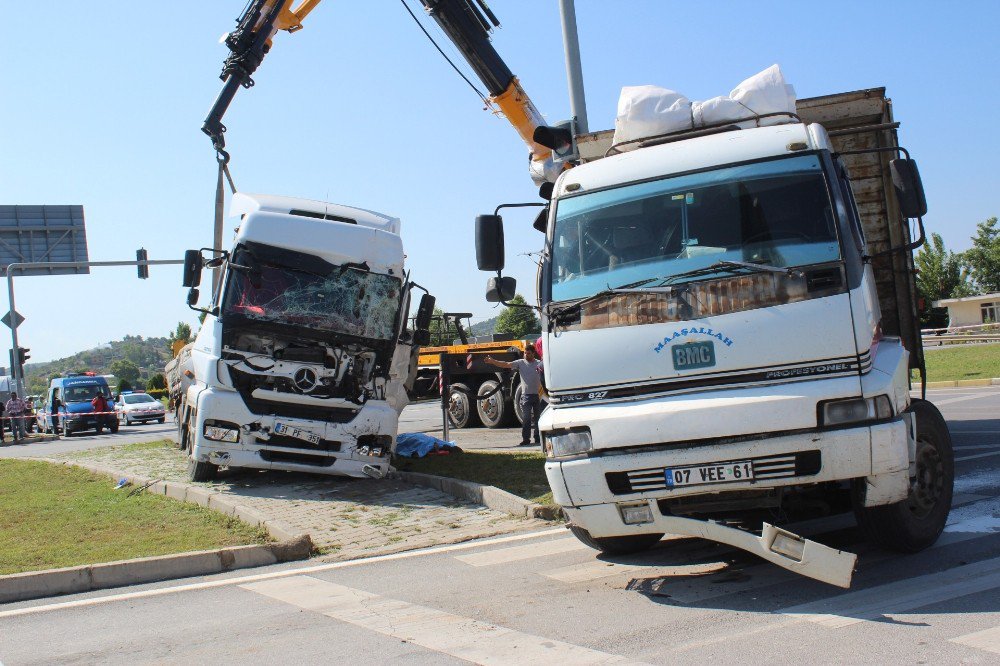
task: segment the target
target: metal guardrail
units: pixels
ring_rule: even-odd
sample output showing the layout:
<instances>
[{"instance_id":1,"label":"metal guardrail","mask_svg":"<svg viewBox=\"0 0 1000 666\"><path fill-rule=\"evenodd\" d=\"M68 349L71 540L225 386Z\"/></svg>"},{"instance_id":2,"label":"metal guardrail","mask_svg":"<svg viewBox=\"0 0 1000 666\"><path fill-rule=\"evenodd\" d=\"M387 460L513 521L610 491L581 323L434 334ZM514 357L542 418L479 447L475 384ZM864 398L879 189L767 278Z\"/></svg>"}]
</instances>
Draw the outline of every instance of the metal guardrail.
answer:
<instances>
[{"instance_id":1,"label":"metal guardrail","mask_svg":"<svg viewBox=\"0 0 1000 666\"><path fill-rule=\"evenodd\" d=\"M922 342L924 347L933 347L972 344L1000 343L1000 324L980 324L976 325L922 330Z\"/></svg>"}]
</instances>

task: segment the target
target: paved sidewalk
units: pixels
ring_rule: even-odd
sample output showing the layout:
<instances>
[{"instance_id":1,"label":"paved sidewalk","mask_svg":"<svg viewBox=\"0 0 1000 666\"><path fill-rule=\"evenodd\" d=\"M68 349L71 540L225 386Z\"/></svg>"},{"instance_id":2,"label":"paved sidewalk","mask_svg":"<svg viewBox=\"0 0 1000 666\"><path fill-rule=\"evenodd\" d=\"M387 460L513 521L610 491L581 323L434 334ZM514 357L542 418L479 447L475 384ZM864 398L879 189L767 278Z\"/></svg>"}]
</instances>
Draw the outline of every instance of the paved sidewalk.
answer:
<instances>
[{"instance_id":1,"label":"paved sidewalk","mask_svg":"<svg viewBox=\"0 0 1000 666\"><path fill-rule=\"evenodd\" d=\"M223 471L216 482L193 484L236 496L241 503L259 511L270 519L283 521L307 533L326 559L345 560L396 552L552 526L544 521L522 519L462 500L433 489L413 486L398 480L351 479L283 472L261 472L250 470ZM89 463L162 480L187 482L185 456L172 445L154 448L125 445L54 455L52 459Z\"/></svg>"}]
</instances>

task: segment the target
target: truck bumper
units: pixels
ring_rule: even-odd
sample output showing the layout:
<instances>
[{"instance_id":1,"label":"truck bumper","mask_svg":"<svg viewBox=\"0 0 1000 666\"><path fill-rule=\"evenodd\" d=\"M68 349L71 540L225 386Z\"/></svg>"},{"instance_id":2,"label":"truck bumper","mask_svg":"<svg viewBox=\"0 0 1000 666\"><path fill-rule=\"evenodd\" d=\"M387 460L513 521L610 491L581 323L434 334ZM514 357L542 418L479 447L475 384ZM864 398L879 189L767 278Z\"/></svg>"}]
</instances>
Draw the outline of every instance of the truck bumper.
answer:
<instances>
[{"instance_id":1,"label":"truck bumper","mask_svg":"<svg viewBox=\"0 0 1000 666\"><path fill-rule=\"evenodd\" d=\"M389 470L389 456L397 435L398 415L385 401L369 400L351 421L344 423L330 423L316 420L252 414L246 407L238 393L208 389L199 393L195 418L195 435L191 454L194 459L223 466L294 471L353 477L383 477ZM240 429L239 442L226 442L210 440L204 436L206 420L234 425ZM320 436L319 444L286 435L279 436L274 433L276 423ZM382 447L382 455L362 454L360 448Z\"/></svg>"}]
</instances>

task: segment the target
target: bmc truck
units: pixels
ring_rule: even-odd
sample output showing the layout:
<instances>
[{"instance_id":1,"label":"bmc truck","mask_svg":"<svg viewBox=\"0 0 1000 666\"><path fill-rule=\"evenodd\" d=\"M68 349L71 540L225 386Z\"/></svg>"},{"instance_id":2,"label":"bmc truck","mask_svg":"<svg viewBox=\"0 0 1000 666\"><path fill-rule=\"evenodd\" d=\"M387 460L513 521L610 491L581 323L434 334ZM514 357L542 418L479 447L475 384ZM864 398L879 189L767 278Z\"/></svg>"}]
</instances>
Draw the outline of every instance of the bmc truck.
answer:
<instances>
[{"instance_id":1,"label":"bmc truck","mask_svg":"<svg viewBox=\"0 0 1000 666\"><path fill-rule=\"evenodd\" d=\"M193 481L211 479L219 466L300 471L381 479L388 471L400 413L407 402L407 385L415 376L419 345L426 337L434 298L423 295L414 332L406 327L412 285L404 271L399 219L368 211L334 204L281 197L235 194L231 211L241 218L232 249L204 260L200 250L189 250L185 256L184 285L190 287L188 305L196 305L202 267L219 268L222 276L199 332L178 368L189 380L179 408L180 446L190 451L189 475Z\"/></svg>"},{"instance_id":2,"label":"bmc truck","mask_svg":"<svg viewBox=\"0 0 1000 666\"><path fill-rule=\"evenodd\" d=\"M747 550L788 569L837 585L848 587L857 558L773 525L851 509L867 535L883 547L911 553L933 544L945 525L952 497L953 459L947 424L932 404L910 396L911 370L924 375L911 251L923 241L924 196L916 167L899 143L889 101L881 88L801 100L784 121L726 123L649 138L618 151L607 132L576 137L580 160L557 178L539 226L545 229L545 248L537 291L543 316L544 366L551 406L540 416L548 480L578 539L605 553L631 553L654 545L665 533L703 537ZM505 302L514 295L513 278L503 277L502 220L490 214L477 219L477 257L481 269L495 271L486 298Z\"/></svg>"}]
</instances>

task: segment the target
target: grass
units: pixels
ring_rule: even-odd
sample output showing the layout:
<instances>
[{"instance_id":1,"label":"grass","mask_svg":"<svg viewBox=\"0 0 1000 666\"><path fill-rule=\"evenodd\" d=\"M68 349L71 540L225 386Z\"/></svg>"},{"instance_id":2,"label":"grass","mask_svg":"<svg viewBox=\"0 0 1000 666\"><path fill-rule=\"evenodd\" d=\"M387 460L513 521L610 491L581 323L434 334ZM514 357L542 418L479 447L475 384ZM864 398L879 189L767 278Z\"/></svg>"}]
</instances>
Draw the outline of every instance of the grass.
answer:
<instances>
[{"instance_id":1,"label":"grass","mask_svg":"<svg viewBox=\"0 0 1000 666\"><path fill-rule=\"evenodd\" d=\"M970 345L936 348L925 348L925 357L928 381L947 381L973 379L986 379L1000 377L1000 345Z\"/></svg>"},{"instance_id":2,"label":"grass","mask_svg":"<svg viewBox=\"0 0 1000 666\"><path fill-rule=\"evenodd\" d=\"M467 450L463 453L414 459L397 459L395 463L399 470L431 474L464 480L497 487L540 504L553 504L552 497L544 472L544 456L539 452L532 451L505 453Z\"/></svg>"},{"instance_id":3,"label":"grass","mask_svg":"<svg viewBox=\"0 0 1000 666\"><path fill-rule=\"evenodd\" d=\"M269 541L266 532L199 506L145 493L128 497L128 490L116 490L109 479L79 469L34 461L0 460L0 561L0 575L13 573L264 542Z\"/></svg>"}]
</instances>

